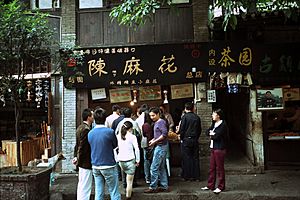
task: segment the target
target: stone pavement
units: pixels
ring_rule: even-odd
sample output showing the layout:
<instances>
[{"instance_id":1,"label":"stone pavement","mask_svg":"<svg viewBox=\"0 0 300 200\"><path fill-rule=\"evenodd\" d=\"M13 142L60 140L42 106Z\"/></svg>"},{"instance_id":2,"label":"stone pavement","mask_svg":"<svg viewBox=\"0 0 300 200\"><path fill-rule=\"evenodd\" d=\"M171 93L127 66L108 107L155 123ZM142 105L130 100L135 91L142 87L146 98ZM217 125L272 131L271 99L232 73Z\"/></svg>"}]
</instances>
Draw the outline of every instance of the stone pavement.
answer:
<instances>
[{"instance_id":1,"label":"stone pavement","mask_svg":"<svg viewBox=\"0 0 300 200\"><path fill-rule=\"evenodd\" d=\"M202 177L200 182L188 182L182 181L178 175L181 169L173 167L171 177L169 178L170 192L164 193L146 194L142 192L147 188L147 186L142 179L138 180L139 186L134 188L132 199L149 200L154 198L158 200L162 199L167 200L181 200L185 199L190 200L198 199L208 200L212 199L241 200L300 200L300 170L267 170L263 172L245 163L247 161L241 161L237 162L225 162L226 176L226 190L217 195L210 191L201 191L201 187L206 186L207 180L207 174L208 166L207 162L202 162L201 171ZM51 196L49 200L67 200L76 199L77 178L76 174L60 174L57 178L54 184L50 189ZM122 194L122 199L125 199L124 194L124 189L120 186L120 190ZM110 199L107 191L106 193L106 199Z\"/></svg>"}]
</instances>

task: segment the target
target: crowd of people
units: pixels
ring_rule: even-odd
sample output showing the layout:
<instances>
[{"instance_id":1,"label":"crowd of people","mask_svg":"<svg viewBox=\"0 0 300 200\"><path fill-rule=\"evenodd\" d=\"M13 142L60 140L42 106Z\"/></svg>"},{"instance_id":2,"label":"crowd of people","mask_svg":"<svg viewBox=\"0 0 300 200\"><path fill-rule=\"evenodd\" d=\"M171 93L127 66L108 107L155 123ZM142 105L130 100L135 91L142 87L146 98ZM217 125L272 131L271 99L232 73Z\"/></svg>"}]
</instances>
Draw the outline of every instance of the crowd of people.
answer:
<instances>
[{"instance_id":1,"label":"crowd of people","mask_svg":"<svg viewBox=\"0 0 300 200\"><path fill-rule=\"evenodd\" d=\"M121 199L119 188L119 180L122 179L122 183L125 190L126 200L131 199L136 177L142 175L149 187L144 190L144 193L150 193L167 192L170 190L169 186L167 168L167 158L169 151L168 135L169 131L173 131L175 127L172 117L166 110L165 105L150 108L147 104L143 104L138 108L137 116L133 118L133 113L131 108L127 107L122 108L117 105L112 105L112 114L109 115L103 108L97 108L93 111L88 108L83 110L82 115L83 122L78 127L76 131L76 144L74 150L73 164L78 168L78 178L77 199L81 200L90 199L92 187L93 177L95 185L95 200L104 199L104 189L106 183L111 199L117 200ZM194 113L194 104L187 101L179 124L175 132L179 135L182 157L182 171L181 176L184 181L200 181L199 150L199 146L198 141L202 130L200 117ZM217 193L219 193L225 189L224 157L226 153L226 143L228 139L228 131L221 110L215 110L212 115L213 123L207 134L211 139L211 155L208 185L200 189L205 190L210 189ZM216 188L215 186L217 177L220 180Z\"/></svg>"}]
</instances>

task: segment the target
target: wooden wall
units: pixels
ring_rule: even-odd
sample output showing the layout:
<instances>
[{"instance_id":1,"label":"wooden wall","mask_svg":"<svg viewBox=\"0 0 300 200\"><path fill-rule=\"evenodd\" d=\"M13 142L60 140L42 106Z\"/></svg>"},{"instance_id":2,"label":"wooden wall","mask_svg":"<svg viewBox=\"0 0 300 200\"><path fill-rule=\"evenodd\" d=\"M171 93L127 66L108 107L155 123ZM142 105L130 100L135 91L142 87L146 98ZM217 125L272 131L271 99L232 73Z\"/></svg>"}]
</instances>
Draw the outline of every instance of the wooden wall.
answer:
<instances>
[{"instance_id":1,"label":"wooden wall","mask_svg":"<svg viewBox=\"0 0 300 200\"><path fill-rule=\"evenodd\" d=\"M162 8L157 11L150 22L149 21L143 26L136 29L125 27L127 26L121 26L115 21L111 21L109 14L110 10L96 9L82 10L78 11L77 32L78 46L85 47L107 46L129 44L147 44L160 43L193 42L193 28L192 5L182 5L175 9Z\"/></svg>"}]
</instances>

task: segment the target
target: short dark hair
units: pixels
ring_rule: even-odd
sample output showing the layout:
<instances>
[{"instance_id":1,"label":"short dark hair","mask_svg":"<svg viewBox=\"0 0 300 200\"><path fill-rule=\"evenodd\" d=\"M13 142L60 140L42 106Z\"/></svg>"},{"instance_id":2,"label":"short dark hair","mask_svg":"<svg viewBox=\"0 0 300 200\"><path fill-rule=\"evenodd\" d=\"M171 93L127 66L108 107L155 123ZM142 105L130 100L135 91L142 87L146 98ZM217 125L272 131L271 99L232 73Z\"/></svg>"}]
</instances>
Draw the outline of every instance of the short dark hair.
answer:
<instances>
[{"instance_id":1,"label":"short dark hair","mask_svg":"<svg viewBox=\"0 0 300 200\"><path fill-rule=\"evenodd\" d=\"M90 115L91 117L92 115L92 110L89 108L85 108L82 113L82 117L83 121L86 121Z\"/></svg>"},{"instance_id":2,"label":"short dark hair","mask_svg":"<svg viewBox=\"0 0 300 200\"><path fill-rule=\"evenodd\" d=\"M194 106L193 102L186 102L185 105L185 109L188 110L193 110Z\"/></svg>"},{"instance_id":3,"label":"short dark hair","mask_svg":"<svg viewBox=\"0 0 300 200\"><path fill-rule=\"evenodd\" d=\"M132 109L128 107L126 107L125 109L124 107L123 113L126 118L130 118L132 114Z\"/></svg>"},{"instance_id":4,"label":"short dark hair","mask_svg":"<svg viewBox=\"0 0 300 200\"><path fill-rule=\"evenodd\" d=\"M160 110L159 107L151 107L149 111L149 113L152 112L156 114L160 114Z\"/></svg>"},{"instance_id":5,"label":"short dark hair","mask_svg":"<svg viewBox=\"0 0 300 200\"><path fill-rule=\"evenodd\" d=\"M140 107L139 114L142 114L140 113L147 111L145 110L149 110L149 108L148 104L142 104Z\"/></svg>"},{"instance_id":6,"label":"short dark hair","mask_svg":"<svg viewBox=\"0 0 300 200\"><path fill-rule=\"evenodd\" d=\"M107 116L106 112L107 111L102 108L99 108L95 110L94 113L94 119L96 124L104 124Z\"/></svg>"},{"instance_id":7,"label":"short dark hair","mask_svg":"<svg viewBox=\"0 0 300 200\"><path fill-rule=\"evenodd\" d=\"M214 112L219 115L220 119L220 120L224 119L224 112L219 108L216 109L212 112Z\"/></svg>"},{"instance_id":8,"label":"short dark hair","mask_svg":"<svg viewBox=\"0 0 300 200\"><path fill-rule=\"evenodd\" d=\"M120 106L116 104L112 106L112 111L115 111L120 110Z\"/></svg>"}]
</instances>

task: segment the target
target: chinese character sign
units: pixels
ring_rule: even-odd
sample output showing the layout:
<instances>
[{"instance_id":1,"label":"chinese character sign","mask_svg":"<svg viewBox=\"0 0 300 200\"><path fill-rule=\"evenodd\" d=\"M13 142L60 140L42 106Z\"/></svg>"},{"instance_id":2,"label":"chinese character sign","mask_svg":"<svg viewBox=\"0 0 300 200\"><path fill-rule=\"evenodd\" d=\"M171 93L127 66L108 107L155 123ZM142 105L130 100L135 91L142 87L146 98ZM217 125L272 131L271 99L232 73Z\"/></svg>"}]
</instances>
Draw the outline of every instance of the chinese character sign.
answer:
<instances>
[{"instance_id":1,"label":"chinese character sign","mask_svg":"<svg viewBox=\"0 0 300 200\"><path fill-rule=\"evenodd\" d=\"M129 86L144 86L173 84L205 81L205 75L204 71L207 58L206 51L207 46L206 43L195 43L191 44L176 44L154 45L127 46L123 47L115 47L95 48L79 49L77 50L84 53L84 61L82 66L77 67L78 72L84 75L78 80L71 78L67 81L73 84L78 88L112 87ZM71 68L70 72L74 73Z\"/></svg>"},{"instance_id":2,"label":"chinese character sign","mask_svg":"<svg viewBox=\"0 0 300 200\"><path fill-rule=\"evenodd\" d=\"M210 43L208 49L207 53L208 57L207 66L208 66L206 71L213 72L251 72L252 68L252 62L253 58L252 47L247 44L239 44L233 43L229 44L223 43Z\"/></svg>"}]
</instances>

